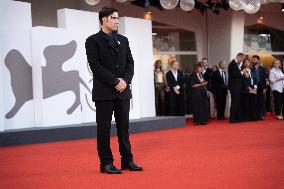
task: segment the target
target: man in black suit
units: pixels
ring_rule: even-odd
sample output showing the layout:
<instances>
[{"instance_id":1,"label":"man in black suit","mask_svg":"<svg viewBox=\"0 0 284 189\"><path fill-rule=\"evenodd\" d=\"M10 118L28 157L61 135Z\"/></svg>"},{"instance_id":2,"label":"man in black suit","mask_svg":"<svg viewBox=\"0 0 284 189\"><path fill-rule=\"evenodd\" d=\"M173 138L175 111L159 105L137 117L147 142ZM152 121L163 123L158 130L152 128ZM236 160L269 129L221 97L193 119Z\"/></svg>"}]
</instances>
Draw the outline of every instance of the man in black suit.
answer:
<instances>
[{"instance_id":1,"label":"man in black suit","mask_svg":"<svg viewBox=\"0 0 284 189\"><path fill-rule=\"evenodd\" d=\"M213 68L212 70L209 66L209 63L207 58L202 58L201 63L201 64L203 68L203 76L204 80L205 80L209 83L206 86L207 91L211 92L208 94L210 94L207 98L209 104L208 108L209 106L209 115L213 117L215 116L212 115L213 111L212 104L214 104L213 99L212 92L213 94L212 87L212 82Z\"/></svg>"},{"instance_id":2,"label":"man in black suit","mask_svg":"<svg viewBox=\"0 0 284 189\"><path fill-rule=\"evenodd\" d=\"M230 122L233 123L241 122L242 121L241 102L242 81L242 76L245 72L245 69L241 70L243 59L244 61L245 55L242 53L238 53L236 57L230 63L228 67L229 80L228 81L229 89L231 94L231 98L230 117Z\"/></svg>"},{"instance_id":3,"label":"man in black suit","mask_svg":"<svg viewBox=\"0 0 284 189\"><path fill-rule=\"evenodd\" d=\"M208 82L207 87L206 87L208 91L212 92L212 85L211 81L213 73L213 68L212 70L209 66L208 59L206 58L202 58L201 63L203 67L203 78Z\"/></svg>"},{"instance_id":4,"label":"man in black suit","mask_svg":"<svg viewBox=\"0 0 284 189\"><path fill-rule=\"evenodd\" d=\"M266 97L265 99L266 91L266 73L265 68L261 65L260 64L260 58L258 55L254 55L252 59L252 61L253 65L251 69L252 73L255 77L257 86L257 108L256 108L259 121L260 120L264 120L266 109L265 104L266 106Z\"/></svg>"},{"instance_id":5,"label":"man in black suit","mask_svg":"<svg viewBox=\"0 0 284 189\"><path fill-rule=\"evenodd\" d=\"M185 114L185 108L184 89L183 84L184 86L184 77L183 72L179 70L179 63L175 60L173 61L171 61L170 66L171 64L171 69L166 73L166 77L167 85L169 88L169 114L172 116L184 116Z\"/></svg>"},{"instance_id":6,"label":"man in black suit","mask_svg":"<svg viewBox=\"0 0 284 189\"><path fill-rule=\"evenodd\" d=\"M216 103L217 115L217 119L219 120L223 120L224 118L225 109L226 105L226 100L228 87L227 86L227 77L225 71L226 66L226 62L224 61L220 61L219 64L219 69L218 69L213 72L212 79L212 89L215 99Z\"/></svg>"},{"instance_id":7,"label":"man in black suit","mask_svg":"<svg viewBox=\"0 0 284 189\"><path fill-rule=\"evenodd\" d=\"M92 97L96 107L97 137L97 144L98 154L101 162L100 169L101 173L116 174L121 174L122 172L113 165L113 157L110 145L110 130L113 111L115 118L118 136L119 145L119 149L121 156L121 166L122 170L127 169L134 171L140 171L143 169L137 166L133 161L133 156L131 152L131 145L129 139L129 120L130 100L132 97L129 83L130 85L134 72L134 63L129 45L128 39L121 35L117 34L118 25L119 23L118 10L109 6L105 6L99 13L99 19L102 27L99 32L87 38L85 45L88 62L93 74L93 84Z\"/></svg>"}]
</instances>

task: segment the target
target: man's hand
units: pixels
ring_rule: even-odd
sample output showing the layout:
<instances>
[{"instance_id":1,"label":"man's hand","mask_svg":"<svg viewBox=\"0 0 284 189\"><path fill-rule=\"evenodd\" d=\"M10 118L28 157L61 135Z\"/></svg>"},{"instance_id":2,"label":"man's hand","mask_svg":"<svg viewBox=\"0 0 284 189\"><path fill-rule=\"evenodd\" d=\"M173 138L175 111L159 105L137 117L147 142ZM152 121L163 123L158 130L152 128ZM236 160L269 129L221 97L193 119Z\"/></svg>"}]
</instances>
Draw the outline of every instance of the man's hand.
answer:
<instances>
[{"instance_id":1,"label":"man's hand","mask_svg":"<svg viewBox=\"0 0 284 189\"><path fill-rule=\"evenodd\" d=\"M243 76L246 72L247 74L247 71L244 67L241 71L241 73Z\"/></svg>"},{"instance_id":2,"label":"man's hand","mask_svg":"<svg viewBox=\"0 0 284 189\"><path fill-rule=\"evenodd\" d=\"M244 75L246 78L249 78L250 76L248 72L245 72Z\"/></svg>"},{"instance_id":3,"label":"man's hand","mask_svg":"<svg viewBox=\"0 0 284 189\"><path fill-rule=\"evenodd\" d=\"M127 86L126 82L121 78L118 78L120 82L119 83L119 84L115 87L117 91L122 92L124 91Z\"/></svg>"},{"instance_id":4,"label":"man's hand","mask_svg":"<svg viewBox=\"0 0 284 189\"><path fill-rule=\"evenodd\" d=\"M202 84L204 86L205 86L209 83L207 81L203 81Z\"/></svg>"},{"instance_id":5,"label":"man's hand","mask_svg":"<svg viewBox=\"0 0 284 189\"><path fill-rule=\"evenodd\" d=\"M173 87L174 92L179 95L180 93L179 89L181 88L178 86L175 87Z\"/></svg>"}]
</instances>

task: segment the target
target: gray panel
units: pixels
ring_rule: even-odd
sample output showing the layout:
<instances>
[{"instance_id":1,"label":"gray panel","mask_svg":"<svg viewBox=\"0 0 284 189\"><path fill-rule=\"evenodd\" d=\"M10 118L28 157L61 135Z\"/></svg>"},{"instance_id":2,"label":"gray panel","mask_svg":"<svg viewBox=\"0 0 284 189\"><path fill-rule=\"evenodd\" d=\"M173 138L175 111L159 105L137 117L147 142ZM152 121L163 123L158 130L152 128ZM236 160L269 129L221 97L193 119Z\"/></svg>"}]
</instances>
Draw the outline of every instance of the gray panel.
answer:
<instances>
[{"instance_id":1,"label":"gray panel","mask_svg":"<svg viewBox=\"0 0 284 189\"><path fill-rule=\"evenodd\" d=\"M5 60L5 64L8 69L10 73L11 79L11 86L16 100L14 105L12 109L5 115L6 119L9 119L15 116L20 109L24 104L26 102L32 99L33 99L32 78L32 69L23 56L18 50L12 49L14 50L9 51L6 56L4 62Z\"/></svg>"}]
</instances>

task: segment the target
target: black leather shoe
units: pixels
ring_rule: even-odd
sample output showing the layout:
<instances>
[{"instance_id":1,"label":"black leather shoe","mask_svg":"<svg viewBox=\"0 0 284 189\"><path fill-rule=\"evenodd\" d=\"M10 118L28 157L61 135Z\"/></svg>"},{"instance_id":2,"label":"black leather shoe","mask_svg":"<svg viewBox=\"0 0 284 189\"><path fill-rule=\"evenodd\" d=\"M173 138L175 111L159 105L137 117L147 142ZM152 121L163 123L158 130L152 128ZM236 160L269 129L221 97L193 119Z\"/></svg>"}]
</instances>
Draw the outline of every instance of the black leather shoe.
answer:
<instances>
[{"instance_id":1,"label":"black leather shoe","mask_svg":"<svg viewBox=\"0 0 284 189\"><path fill-rule=\"evenodd\" d=\"M122 174L122 171L118 169L112 164L107 164L109 165L100 165L100 171L101 173L114 174Z\"/></svg>"},{"instance_id":2,"label":"black leather shoe","mask_svg":"<svg viewBox=\"0 0 284 189\"><path fill-rule=\"evenodd\" d=\"M143 171L143 168L138 166L133 162L129 162L127 163L122 161L121 165L121 169L124 170L129 169L127 170L134 171Z\"/></svg>"}]
</instances>

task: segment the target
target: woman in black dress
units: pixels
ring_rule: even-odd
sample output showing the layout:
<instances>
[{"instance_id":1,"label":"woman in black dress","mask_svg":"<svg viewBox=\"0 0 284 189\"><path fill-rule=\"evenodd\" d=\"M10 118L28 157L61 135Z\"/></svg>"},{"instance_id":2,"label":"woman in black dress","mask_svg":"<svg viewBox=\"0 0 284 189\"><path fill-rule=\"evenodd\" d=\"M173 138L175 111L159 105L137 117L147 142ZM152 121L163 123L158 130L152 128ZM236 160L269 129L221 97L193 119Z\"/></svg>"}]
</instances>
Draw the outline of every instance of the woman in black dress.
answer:
<instances>
[{"instance_id":1,"label":"woman in black dress","mask_svg":"<svg viewBox=\"0 0 284 189\"><path fill-rule=\"evenodd\" d=\"M192 96L193 114L193 123L196 125L204 125L208 123L209 121L209 105L206 86L208 82L204 80L202 76L203 68L200 64L196 64L194 68L194 71L191 77Z\"/></svg>"},{"instance_id":2,"label":"woman in black dress","mask_svg":"<svg viewBox=\"0 0 284 189\"><path fill-rule=\"evenodd\" d=\"M243 121L256 121L258 118L257 111L256 106L257 108L257 97L256 95L257 91L257 87L256 78L250 68L251 63L250 63L248 59L244 60L243 68L245 71L242 77L242 98L241 103L242 101L242 107Z\"/></svg>"}]
</instances>

